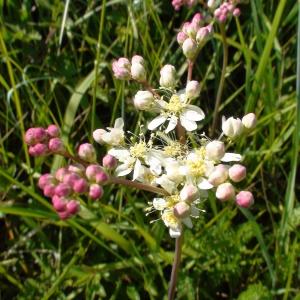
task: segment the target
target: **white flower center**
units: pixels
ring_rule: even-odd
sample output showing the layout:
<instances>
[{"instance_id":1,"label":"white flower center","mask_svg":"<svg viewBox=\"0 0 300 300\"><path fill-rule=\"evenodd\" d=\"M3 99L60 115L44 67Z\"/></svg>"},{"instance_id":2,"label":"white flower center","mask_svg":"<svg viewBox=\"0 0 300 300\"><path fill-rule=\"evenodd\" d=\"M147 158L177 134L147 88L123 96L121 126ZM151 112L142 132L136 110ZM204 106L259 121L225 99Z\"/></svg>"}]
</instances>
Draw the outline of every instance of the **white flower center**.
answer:
<instances>
[{"instance_id":1,"label":"white flower center","mask_svg":"<svg viewBox=\"0 0 300 300\"><path fill-rule=\"evenodd\" d=\"M171 141L168 145L163 148L164 152L167 156L173 157L177 157L182 155L185 149L184 145L177 141Z\"/></svg>"},{"instance_id":2,"label":"white flower center","mask_svg":"<svg viewBox=\"0 0 300 300\"><path fill-rule=\"evenodd\" d=\"M147 150L147 146L145 142L139 142L130 147L130 153L132 157L137 158L145 158L145 157Z\"/></svg>"},{"instance_id":3,"label":"white flower center","mask_svg":"<svg viewBox=\"0 0 300 300\"><path fill-rule=\"evenodd\" d=\"M206 172L205 157L205 148L201 147L199 150L196 150L196 159L187 161L187 165L189 169L190 174L194 177L199 178L197 177L202 177L205 173Z\"/></svg>"},{"instance_id":4,"label":"white flower center","mask_svg":"<svg viewBox=\"0 0 300 300\"><path fill-rule=\"evenodd\" d=\"M169 112L176 115L180 115L183 109L185 108L186 104L181 102L180 97L177 95L173 95L170 99L165 108L165 109Z\"/></svg>"}]
</instances>

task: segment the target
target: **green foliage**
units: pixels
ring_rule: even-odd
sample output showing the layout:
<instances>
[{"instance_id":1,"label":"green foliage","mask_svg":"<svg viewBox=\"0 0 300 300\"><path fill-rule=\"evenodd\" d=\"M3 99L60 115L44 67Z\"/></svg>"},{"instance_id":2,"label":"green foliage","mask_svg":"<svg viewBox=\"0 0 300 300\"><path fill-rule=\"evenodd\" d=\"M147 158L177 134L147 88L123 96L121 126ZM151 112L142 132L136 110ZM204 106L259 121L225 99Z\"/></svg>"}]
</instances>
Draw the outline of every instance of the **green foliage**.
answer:
<instances>
[{"instance_id":1,"label":"green foliage","mask_svg":"<svg viewBox=\"0 0 300 300\"><path fill-rule=\"evenodd\" d=\"M176 64L181 84L185 84L187 64L175 41L176 29L193 14L186 8L175 14L168 1L145 0L69 1L68 7L65 1L1 1L0 60L0 223L0 299L162 299L166 296L173 255L174 243L161 223L149 224L156 216L145 216L144 209L152 195L126 188L108 187L101 203L90 203L80 216L65 222L60 221L36 186L36 179L40 173L54 169L64 163L63 159L30 159L22 137L26 128L36 125L45 126L51 122L62 126L65 140L71 152L83 141L91 141L92 129L111 125L116 117L123 116L126 121L126 129L135 132L139 122L144 123L144 116L136 112L132 105L132 98L139 85L120 82L113 78L109 63L116 57L140 54L145 58L151 82L157 82L160 68L165 63ZM255 132L237 141L237 151L245 154L245 163L248 167L248 180L239 187L251 189L257 202L251 211L237 210L233 205L216 203L213 199L203 204L206 210L195 223L195 228L185 231L185 243L178 287L178 299L295 299L299 298L300 273L298 264L300 256L299 215L299 181L297 177L299 146L299 89L296 103L295 82L300 80L295 71L300 58L296 35L298 2L290 0L273 1L252 0L241 6L242 16L228 25L229 61L220 115L241 117L246 111L254 111L259 119ZM208 132L220 75L222 56L221 38L217 30L214 38L203 50L194 68L194 77L202 83L201 97L193 104L201 105L208 117L201 129ZM105 153L105 149L98 147L99 158Z\"/></svg>"}]
</instances>

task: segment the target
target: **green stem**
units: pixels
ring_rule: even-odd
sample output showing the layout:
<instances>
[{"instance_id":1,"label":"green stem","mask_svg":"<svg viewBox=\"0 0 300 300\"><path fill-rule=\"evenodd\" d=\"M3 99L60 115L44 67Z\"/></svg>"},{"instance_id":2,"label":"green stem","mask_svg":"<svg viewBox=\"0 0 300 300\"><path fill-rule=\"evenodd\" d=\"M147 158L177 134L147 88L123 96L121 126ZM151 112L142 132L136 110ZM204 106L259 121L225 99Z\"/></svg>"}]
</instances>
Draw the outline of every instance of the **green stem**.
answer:
<instances>
[{"instance_id":1,"label":"green stem","mask_svg":"<svg viewBox=\"0 0 300 300\"><path fill-rule=\"evenodd\" d=\"M223 45L223 64L222 69L219 86L218 88L215 106L213 116L213 123L211 129L210 135L212 136L216 129L216 127L218 120L218 114L222 96L224 87L226 71L227 66L228 62L228 46L226 38L225 27L222 23L220 26L220 31L222 39Z\"/></svg>"}]
</instances>

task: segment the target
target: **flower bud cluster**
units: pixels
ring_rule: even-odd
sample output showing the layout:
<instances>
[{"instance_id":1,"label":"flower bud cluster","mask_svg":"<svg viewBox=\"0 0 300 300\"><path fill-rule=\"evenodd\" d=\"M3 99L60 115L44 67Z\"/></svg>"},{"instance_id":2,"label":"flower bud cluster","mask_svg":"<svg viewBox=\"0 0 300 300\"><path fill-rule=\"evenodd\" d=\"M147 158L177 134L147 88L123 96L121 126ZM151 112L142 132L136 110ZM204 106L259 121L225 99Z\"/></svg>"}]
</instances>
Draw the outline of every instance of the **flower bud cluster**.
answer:
<instances>
[{"instance_id":1,"label":"flower bud cluster","mask_svg":"<svg viewBox=\"0 0 300 300\"><path fill-rule=\"evenodd\" d=\"M256 117L254 113L250 113L246 115L241 119L231 117L226 120L223 120L222 127L223 134L228 137L233 139L239 136L244 132L253 129L256 125L256 121L257 123Z\"/></svg>"},{"instance_id":2,"label":"flower bud cluster","mask_svg":"<svg viewBox=\"0 0 300 300\"><path fill-rule=\"evenodd\" d=\"M24 139L26 144L29 145L29 154L36 157L46 155L50 153L62 153L65 149L62 141L60 137L60 132L59 128L55 125L49 125L48 128L36 127L30 128L26 131Z\"/></svg>"},{"instance_id":3,"label":"flower bud cluster","mask_svg":"<svg viewBox=\"0 0 300 300\"><path fill-rule=\"evenodd\" d=\"M185 5L189 7L189 8L193 6L197 3L197 0L172 0L172 4L175 10L179 10L181 7Z\"/></svg>"},{"instance_id":4,"label":"flower bud cluster","mask_svg":"<svg viewBox=\"0 0 300 300\"><path fill-rule=\"evenodd\" d=\"M177 35L177 41L182 48L184 55L189 59L193 61L196 57L199 51L212 36L213 34L213 28L212 24L206 25L205 27L205 19L200 13L196 13L193 18L191 22L185 22L181 30Z\"/></svg>"},{"instance_id":5,"label":"flower bud cluster","mask_svg":"<svg viewBox=\"0 0 300 300\"><path fill-rule=\"evenodd\" d=\"M236 7L236 5L237 1L228 0L230 1L223 2L219 7L214 10L214 16L219 23L225 23L229 18L233 16L236 17L240 16L241 12L239 8ZM213 8L215 3L212 3L215 1L209 1L210 7Z\"/></svg>"},{"instance_id":6,"label":"flower bud cluster","mask_svg":"<svg viewBox=\"0 0 300 300\"><path fill-rule=\"evenodd\" d=\"M144 58L138 55L136 55L132 57L131 62L126 58L124 57L120 58L117 60L113 61L112 65L112 69L115 77L119 79L126 80L132 79L137 81L142 82L146 80L146 71L144 65Z\"/></svg>"},{"instance_id":7,"label":"flower bud cluster","mask_svg":"<svg viewBox=\"0 0 300 300\"><path fill-rule=\"evenodd\" d=\"M103 167L96 164L91 164L87 166L84 166L80 164L72 165L58 169L54 175L48 174L44 174L40 176L38 184L39 188L43 190L44 196L52 198L52 204L61 219L66 219L74 215L78 212L80 207L79 203L76 199L81 195L85 195L93 200L97 200L101 198L103 194L103 184L106 184L109 178L104 168L108 170L113 168L116 164L116 159L111 156L105 156L103 159Z\"/></svg>"}]
</instances>

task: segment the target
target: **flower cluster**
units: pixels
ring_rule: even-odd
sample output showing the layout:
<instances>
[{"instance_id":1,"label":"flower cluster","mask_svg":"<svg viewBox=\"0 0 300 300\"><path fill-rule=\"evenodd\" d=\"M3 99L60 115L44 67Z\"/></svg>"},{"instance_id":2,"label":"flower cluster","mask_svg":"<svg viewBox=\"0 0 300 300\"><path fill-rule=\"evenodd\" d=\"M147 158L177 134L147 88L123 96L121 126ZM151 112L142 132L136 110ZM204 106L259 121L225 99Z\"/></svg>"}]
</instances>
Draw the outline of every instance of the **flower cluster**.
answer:
<instances>
[{"instance_id":1,"label":"flower cluster","mask_svg":"<svg viewBox=\"0 0 300 300\"><path fill-rule=\"evenodd\" d=\"M186 6L190 7L194 6L197 2L197 0L172 0L172 4L175 10L179 10L182 6L186 5Z\"/></svg>"},{"instance_id":2,"label":"flower cluster","mask_svg":"<svg viewBox=\"0 0 300 300\"><path fill-rule=\"evenodd\" d=\"M28 129L25 135L25 141L29 146L29 151L30 155L35 156L40 156L48 154L52 152L55 153L64 152L63 142L60 138L60 131L57 126L52 124L53 125L49 125L47 129L39 127L33 128Z\"/></svg>"},{"instance_id":3,"label":"flower cluster","mask_svg":"<svg viewBox=\"0 0 300 300\"><path fill-rule=\"evenodd\" d=\"M184 54L188 59L193 60L197 55L199 51L212 36L213 32L213 28L212 24L205 25L207 20L204 16L199 13L196 13L190 22L185 22L182 27L181 31L177 35L177 40L179 44L182 48Z\"/></svg>"},{"instance_id":4,"label":"flower cluster","mask_svg":"<svg viewBox=\"0 0 300 300\"><path fill-rule=\"evenodd\" d=\"M207 4L209 8L213 10L214 14L214 16L218 22L223 23L231 17L233 16L238 17L241 13L240 9L235 6L240 2L236 0L234 0L224 1L224 2L218 5L218 1L213 0L209 0Z\"/></svg>"}]
</instances>

